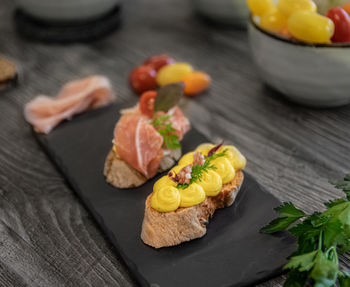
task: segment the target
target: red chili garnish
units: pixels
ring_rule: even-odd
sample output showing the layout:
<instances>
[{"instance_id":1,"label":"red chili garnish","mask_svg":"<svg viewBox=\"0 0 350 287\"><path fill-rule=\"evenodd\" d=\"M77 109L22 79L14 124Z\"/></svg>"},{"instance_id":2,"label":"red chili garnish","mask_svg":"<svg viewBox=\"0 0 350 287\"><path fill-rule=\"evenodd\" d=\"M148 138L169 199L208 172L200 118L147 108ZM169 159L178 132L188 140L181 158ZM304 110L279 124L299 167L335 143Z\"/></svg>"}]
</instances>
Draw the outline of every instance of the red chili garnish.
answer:
<instances>
[{"instance_id":1,"label":"red chili garnish","mask_svg":"<svg viewBox=\"0 0 350 287\"><path fill-rule=\"evenodd\" d=\"M212 155L223 145L224 141L223 141L218 145L209 150L207 157L208 155L208 157Z\"/></svg>"}]
</instances>

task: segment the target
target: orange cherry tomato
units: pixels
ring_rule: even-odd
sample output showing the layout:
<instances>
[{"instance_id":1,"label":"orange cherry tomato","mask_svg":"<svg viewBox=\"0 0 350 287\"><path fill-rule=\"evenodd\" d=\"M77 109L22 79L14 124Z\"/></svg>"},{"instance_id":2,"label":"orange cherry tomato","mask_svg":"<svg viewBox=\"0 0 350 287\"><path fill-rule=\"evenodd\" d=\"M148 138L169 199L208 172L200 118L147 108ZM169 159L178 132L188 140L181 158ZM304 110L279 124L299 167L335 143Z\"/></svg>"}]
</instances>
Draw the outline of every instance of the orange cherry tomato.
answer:
<instances>
[{"instance_id":1,"label":"orange cherry tomato","mask_svg":"<svg viewBox=\"0 0 350 287\"><path fill-rule=\"evenodd\" d=\"M132 70L129 76L129 81L132 88L136 93L141 93L146 91L155 89L157 85L156 79L157 73L155 69L153 67L149 66L140 66Z\"/></svg>"},{"instance_id":2,"label":"orange cherry tomato","mask_svg":"<svg viewBox=\"0 0 350 287\"><path fill-rule=\"evenodd\" d=\"M350 16L350 3L348 3L342 6L342 8L346 11L349 16Z\"/></svg>"},{"instance_id":3,"label":"orange cherry tomato","mask_svg":"<svg viewBox=\"0 0 350 287\"><path fill-rule=\"evenodd\" d=\"M185 85L185 89L184 91L186 95L190 95L192 96L198 94L202 92L208 88L211 82L211 79L209 75L203 72L195 71L186 76L184 80Z\"/></svg>"},{"instance_id":4,"label":"orange cherry tomato","mask_svg":"<svg viewBox=\"0 0 350 287\"><path fill-rule=\"evenodd\" d=\"M163 67L170 64L175 63L175 60L167 55L163 54L161 55L156 55L151 57L144 62L143 65L147 65L152 67L157 71L161 69Z\"/></svg>"},{"instance_id":5,"label":"orange cherry tomato","mask_svg":"<svg viewBox=\"0 0 350 287\"><path fill-rule=\"evenodd\" d=\"M142 114L143 114L151 118L153 117L154 111L154 102L157 95L157 92L155 91L147 91L142 94L139 101L139 108Z\"/></svg>"}]
</instances>

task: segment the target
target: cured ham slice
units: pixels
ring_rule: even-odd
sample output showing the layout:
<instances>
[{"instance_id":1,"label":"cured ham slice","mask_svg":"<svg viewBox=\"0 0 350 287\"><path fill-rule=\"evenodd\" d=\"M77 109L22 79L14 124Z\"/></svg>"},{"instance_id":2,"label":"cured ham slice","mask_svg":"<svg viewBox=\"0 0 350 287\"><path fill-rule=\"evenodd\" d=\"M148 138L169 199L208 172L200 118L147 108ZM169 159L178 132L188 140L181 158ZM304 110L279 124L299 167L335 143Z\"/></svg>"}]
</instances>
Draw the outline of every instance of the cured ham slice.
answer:
<instances>
[{"instance_id":1,"label":"cured ham slice","mask_svg":"<svg viewBox=\"0 0 350 287\"><path fill-rule=\"evenodd\" d=\"M112 92L111 85L108 79L102 76L92 76L84 79L73 81L63 86L57 97L53 98L41 95L32 100L26 105L24 113L27 121L34 126L35 130L40 133L48 133L61 122L66 119L70 119L74 115L82 112L86 110L93 109L107 105L114 100L115 96Z\"/></svg>"},{"instance_id":2,"label":"cured ham slice","mask_svg":"<svg viewBox=\"0 0 350 287\"><path fill-rule=\"evenodd\" d=\"M190 123L189 121L184 115L181 109L177 106L175 106L175 107L168 111L168 113L171 117L170 116L170 120L172 123L172 127L177 131L175 132L179 138L179 140L181 140L185 134L189 131L190 127Z\"/></svg>"},{"instance_id":3,"label":"cured ham slice","mask_svg":"<svg viewBox=\"0 0 350 287\"><path fill-rule=\"evenodd\" d=\"M141 173L147 178L153 177L156 173L163 156L163 152L162 148L163 142L163 138L147 120L143 116L138 114L129 113L122 116L116 126L114 133L114 141L119 157Z\"/></svg>"}]
</instances>

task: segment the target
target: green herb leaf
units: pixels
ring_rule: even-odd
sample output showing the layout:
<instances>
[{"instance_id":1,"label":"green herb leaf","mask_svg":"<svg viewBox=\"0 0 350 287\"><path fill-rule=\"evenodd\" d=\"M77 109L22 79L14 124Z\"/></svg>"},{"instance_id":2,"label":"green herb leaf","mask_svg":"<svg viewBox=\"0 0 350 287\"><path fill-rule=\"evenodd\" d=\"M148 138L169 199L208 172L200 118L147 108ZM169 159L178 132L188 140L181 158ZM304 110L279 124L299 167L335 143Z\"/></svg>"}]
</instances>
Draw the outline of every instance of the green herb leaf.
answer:
<instances>
[{"instance_id":1,"label":"green herb leaf","mask_svg":"<svg viewBox=\"0 0 350 287\"><path fill-rule=\"evenodd\" d=\"M334 262L331 257L330 259L328 253L329 252L325 253L320 250L319 250L315 258L314 262L314 266L312 272L311 271L310 276L314 281L314 286L317 287L333 287L335 284L337 279L338 273L338 262Z\"/></svg>"},{"instance_id":2,"label":"green herb leaf","mask_svg":"<svg viewBox=\"0 0 350 287\"><path fill-rule=\"evenodd\" d=\"M300 218L306 215L302 210L298 209L290 202L287 202L282 205L278 207L274 208L276 209L274 210L282 216L289 217L296 217Z\"/></svg>"},{"instance_id":3,"label":"green herb leaf","mask_svg":"<svg viewBox=\"0 0 350 287\"><path fill-rule=\"evenodd\" d=\"M272 233L286 229L294 222L299 219L303 219L303 221L292 227L288 231L298 238L298 248L289 259L289 263L284 268L291 271L286 281L284 286L291 287L298 287L311 285L318 287L332 287L337 286L346 287L350 287L350 275L345 271L339 271L338 253L350 251L350 173L343 180L330 182L335 185L335 187L343 190L346 195L346 197L333 200L325 203L327 209L323 212L315 212L311 215L306 214L300 210L295 208L292 203L286 203L275 209L280 215L280 217L271 221L261 232Z\"/></svg>"},{"instance_id":4,"label":"green herb leaf","mask_svg":"<svg viewBox=\"0 0 350 287\"><path fill-rule=\"evenodd\" d=\"M339 271L338 275L339 283L340 287L350 287L350 274L347 272L343 270L342 270L340 271Z\"/></svg>"},{"instance_id":5,"label":"green herb leaf","mask_svg":"<svg viewBox=\"0 0 350 287\"><path fill-rule=\"evenodd\" d=\"M158 91L157 96L155 99L154 106L154 110L155 112L162 111L166 112L173 107L177 105L184 92L184 85L181 81L181 83L175 83L160 87Z\"/></svg>"},{"instance_id":6,"label":"green herb leaf","mask_svg":"<svg viewBox=\"0 0 350 287\"><path fill-rule=\"evenodd\" d=\"M281 217L273 220L266 226L262 228L261 228L260 232L264 233L269 234L277 232L282 231L288 228L288 227L299 219L298 217Z\"/></svg>"},{"instance_id":7,"label":"green herb leaf","mask_svg":"<svg viewBox=\"0 0 350 287\"><path fill-rule=\"evenodd\" d=\"M174 133L176 131L172 126L171 122L169 121L170 117L169 115L161 115L153 119L152 124L163 138L164 144L168 149L177 149L181 147L178 136Z\"/></svg>"},{"instance_id":8,"label":"green herb leaf","mask_svg":"<svg viewBox=\"0 0 350 287\"><path fill-rule=\"evenodd\" d=\"M280 206L275 208L275 211L281 215L281 217L273 220L266 226L259 230L263 233L273 233L284 230L290 226L292 224L298 220L306 215L304 212L296 208L292 203L288 202Z\"/></svg>"},{"instance_id":9,"label":"green herb leaf","mask_svg":"<svg viewBox=\"0 0 350 287\"><path fill-rule=\"evenodd\" d=\"M304 254L292 257L290 259L289 263L286 265L285 265L283 269L296 269L301 272L306 271L308 271L312 269L314 265L314 260L317 254L318 254L318 250Z\"/></svg>"}]
</instances>

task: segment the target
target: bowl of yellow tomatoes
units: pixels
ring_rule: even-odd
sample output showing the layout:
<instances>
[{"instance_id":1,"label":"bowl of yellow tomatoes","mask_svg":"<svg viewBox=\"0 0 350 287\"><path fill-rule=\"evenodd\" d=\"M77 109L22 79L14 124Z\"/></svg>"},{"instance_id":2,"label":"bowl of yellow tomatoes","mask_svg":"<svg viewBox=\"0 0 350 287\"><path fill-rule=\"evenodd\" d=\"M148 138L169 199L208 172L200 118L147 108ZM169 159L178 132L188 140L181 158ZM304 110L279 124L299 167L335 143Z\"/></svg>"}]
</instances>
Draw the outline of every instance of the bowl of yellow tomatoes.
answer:
<instances>
[{"instance_id":1,"label":"bowl of yellow tomatoes","mask_svg":"<svg viewBox=\"0 0 350 287\"><path fill-rule=\"evenodd\" d=\"M253 56L264 82L293 101L306 105L316 107L334 107L350 104L350 4L346 4L342 7L332 7L324 14L319 13L316 3L311 0L281 0L275 1L271 0L246 0L251 12L249 31L250 44Z\"/></svg>"}]
</instances>

